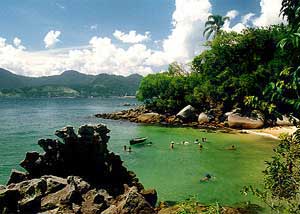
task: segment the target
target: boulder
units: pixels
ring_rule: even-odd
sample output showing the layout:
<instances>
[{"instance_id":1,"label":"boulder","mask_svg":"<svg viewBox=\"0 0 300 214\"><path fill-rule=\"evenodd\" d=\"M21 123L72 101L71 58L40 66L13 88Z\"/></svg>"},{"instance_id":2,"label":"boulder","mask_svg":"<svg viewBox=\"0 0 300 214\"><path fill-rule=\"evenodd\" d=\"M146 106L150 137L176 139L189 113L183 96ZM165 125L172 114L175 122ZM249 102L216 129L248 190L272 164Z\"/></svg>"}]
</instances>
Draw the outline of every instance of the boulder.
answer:
<instances>
[{"instance_id":1,"label":"boulder","mask_svg":"<svg viewBox=\"0 0 300 214\"><path fill-rule=\"evenodd\" d=\"M152 206L145 199L138 191L136 187L132 187L127 189L125 193L117 198L115 202L109 208L102 212L102 214L151 214L155 214L156 212Z\"/></svg>"},{"instance_id":2,"label":"boulder","mask_svg":"<svg viewBox=\"0 0 300 214\"><path fill-rule=\"evenodd\" d=\"M204 124L209 122L209 118L207 114L202 112L198 117L198 123L200 124Z\"/></svg>"},{"instance_id":3,"label":"boulder","mask_svg":"<svg viewBox=\"0 0 300 214\"><path fill-rule=\"evenodd\" d=\"M137 122L144 123L157 123L161 122L162 118L163 118L162 115L161 115L157 113L146 113L139 115L137 118Z\"/></svg>"},{"instance_id":4,"label":"boulder","mask_svg":"<svg viewBox=\"0 0 300 214\"><path fill-rule=\"evenodd\" d=\"M9 179L7 185L14 183L18 183L28 179L28 175L26 173L13 169L12 171Z\"/></svg>"},{"instance_id":5,"label":"boulder","mask_svg":"<svg viewBox=\"0 0 300 214\"><path fill-rule=\"evenodd\" d=\"M190 105L187 106L180 111L176 116L177 117L184 120L192 120L196 118L196 112L195 108Z\"/></svg>"},{"instance_id":6,"label":"boulder","mask_svg":"<svg viewBox=\"0 0 300 214\"><path fill-rule=\"evenodd\" d=\"M228 116L228 123L229 127L234 128L254 129L258 129L263 127L264 123L264 121L260 118L253 118L242 116L238 114L234 113L233 113Z\"/></svg>"},{"instance_id":7,"label":"boulder","mask_svg":"<svg viewBox=\"0 0 300 214\"><path fill-rule=\"evenodd\" d=\"M157 193L155 189L146 189L148 190L143 189L141 192L142 196L146 199L146 201L150 203L151 206L155 207L157 202L158 196L157 198Z\"/></svg>"},{"instance_id":8,"label":"boulder","mask_svg":"<svg viewBox=\"0 0 300 214\"><path fill-rule=\"evenodd\" d=\"M276 124L276 125L281 126L294 126L294 122L299 123L299 119L294 117L292 117L290 118L284 115L283 114L282 120L278 118L277 117Z\"/></svg>"}]
</instances>

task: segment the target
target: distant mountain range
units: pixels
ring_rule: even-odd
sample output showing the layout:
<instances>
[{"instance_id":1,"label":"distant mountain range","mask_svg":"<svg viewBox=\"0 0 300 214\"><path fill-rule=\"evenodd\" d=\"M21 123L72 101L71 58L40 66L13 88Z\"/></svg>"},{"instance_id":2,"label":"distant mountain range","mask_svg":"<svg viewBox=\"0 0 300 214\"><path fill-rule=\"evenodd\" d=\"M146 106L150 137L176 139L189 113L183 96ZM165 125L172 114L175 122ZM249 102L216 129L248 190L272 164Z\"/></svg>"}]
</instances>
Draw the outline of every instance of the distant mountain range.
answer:
<instances>
[{"instance_id":1,"label":"distant mountain range","mask_svg":"<svg viewBox=\"0 0 300 214\"><path fill-rule=\"evenodd\" d=\"M115 96L123 96L128 95L132 96L136 94L141 80L143 78L141 75L135 74L126 77L122 76L105 74L93 75L88 75L72 70L66 71L59 75L40 77L28 77L15 74L7 70L0 68L0 97L84 97Z\"/></svg>"}]
</instances>

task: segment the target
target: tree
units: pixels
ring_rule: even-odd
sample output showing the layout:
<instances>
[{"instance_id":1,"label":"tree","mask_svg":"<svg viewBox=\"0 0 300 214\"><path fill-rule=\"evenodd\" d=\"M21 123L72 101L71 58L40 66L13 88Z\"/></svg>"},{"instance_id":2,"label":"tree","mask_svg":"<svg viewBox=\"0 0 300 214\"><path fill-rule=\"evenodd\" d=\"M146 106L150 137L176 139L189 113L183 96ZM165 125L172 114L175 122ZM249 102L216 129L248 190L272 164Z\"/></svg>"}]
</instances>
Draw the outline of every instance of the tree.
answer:
<instances>
[{"instance_id":1,"label":"tree","mask_svg":"<svg viewBox=\"0 0 300 214\"><path fill-rule=\"evenodd\" d=\"M230 18L226 16L224 17L223 17L220 15L211 15L208 17L208 21L205 24L205 29L203 33L204 37L206 34L206 39L208 40L210 36L214 33L214 38L218 35L221 30L221 29L225 23L225 21L229 20Z\"/></svg>"}]
</instances>

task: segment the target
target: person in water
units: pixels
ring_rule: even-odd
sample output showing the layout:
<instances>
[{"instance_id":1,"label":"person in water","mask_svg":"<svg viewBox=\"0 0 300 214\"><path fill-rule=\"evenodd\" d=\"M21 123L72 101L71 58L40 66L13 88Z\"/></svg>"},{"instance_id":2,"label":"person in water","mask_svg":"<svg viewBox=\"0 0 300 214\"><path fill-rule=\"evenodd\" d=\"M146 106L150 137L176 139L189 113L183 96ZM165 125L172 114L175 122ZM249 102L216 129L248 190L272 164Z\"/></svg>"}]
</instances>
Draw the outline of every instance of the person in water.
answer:
<instances>
[{"instance_id":1,"label":"person in water","mask_svg":"<svg viewBox=\"0 0 300 214\"><path fill-rule=\"evenodd\" d=\"M229 148L227 149L229 150L236 150L236 149L235 145L233 145Z\"/></svg>"},{"instance_id":2,"label":"person in water","mask_svg":"<svg viewBox=\"0 0 300 214\"><path fill-rule=\"evenodd\" d=\"M208 181L213 177L209 174L206 174L202 179L201 177L200 181Z\"/></svg>"},{"instance_id":3,"label":"person in water","mask_svg":"<svg viewBox=\"0 0 300 214\"><path fill-rule=\"evenodd\" d=\"M125 144L123 147L124 152L125 151L127 151L127 146Z\"/></svg>"},{"instance_id":4,"label":"person in water","mask_svg":"<svg viewBox=\"0 0 300 214\"><path fill-rule=\"evenodd\" d=\"M199 145L199 149L202 150L203 149L203 145L201 143L197 144Z\"/></svg>"},{"instance_id":5,"label":"person in water","mask_svg":"<svg viewBox=\"0 0 300 214\"><path fill-rule=\"evenodd\" d=\"M128 152L132 152L131 147L129 145Z\"/></svg>"},{"instance_id":6,"label":"person in water","mask_svg":"<svg viewBox=\"0 0 300 214\"><path fill-rule=\"evenodd\" d=\"M199 142L199 140L197 139L193 142L196 144L200 143Z\"/></svg>"},{"instance_id":7,"label":"person in water","mask_svg":"<svg viewBox=\"0 0 300 214\"><path fill-rule=\"evenodd\" d=\"M174 142L172 141L170 145L170 148L173 149L174 149Z\"/></svg>"}]
</instances>

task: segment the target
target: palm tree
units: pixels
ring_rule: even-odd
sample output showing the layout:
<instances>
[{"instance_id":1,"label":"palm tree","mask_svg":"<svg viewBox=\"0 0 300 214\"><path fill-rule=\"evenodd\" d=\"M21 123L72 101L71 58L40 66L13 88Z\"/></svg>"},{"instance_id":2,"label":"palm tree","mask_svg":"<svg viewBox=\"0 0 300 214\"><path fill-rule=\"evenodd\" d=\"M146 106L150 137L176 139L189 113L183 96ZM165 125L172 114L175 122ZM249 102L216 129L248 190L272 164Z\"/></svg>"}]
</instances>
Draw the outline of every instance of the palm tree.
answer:
<instances>
[{"instance_id":1,"label":"palm tree","mask_svg":"<svg viewBox=\"0 0 300 214\"><path fill-rule=\"evenodd\" d=\"M203 33L203 35L207 35L206 36L207 41L213 32L214 33L214 37L219 34L219 33L221 29L225 23L225 21L229 20L230 18L226 16L216 15L211 15L208 17L208 21L205 24L205 29Z\"/></svg>"}]
</instances>

